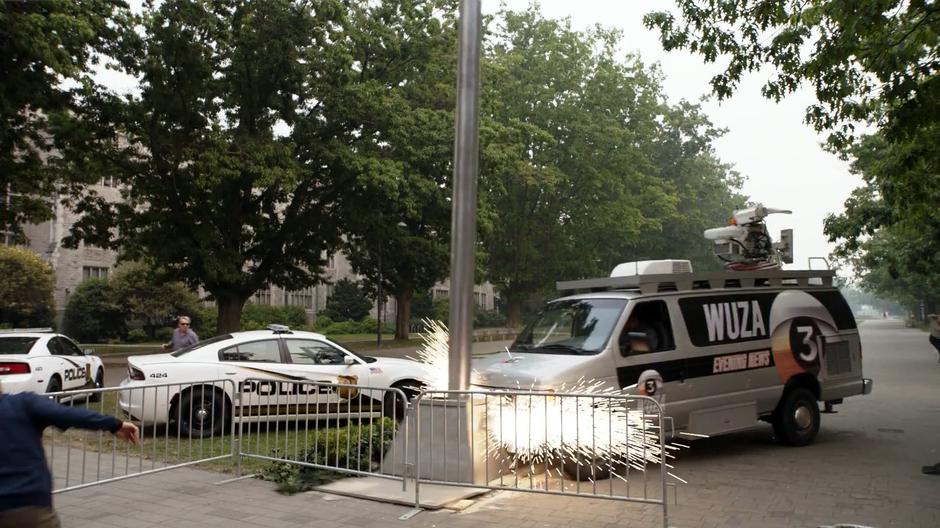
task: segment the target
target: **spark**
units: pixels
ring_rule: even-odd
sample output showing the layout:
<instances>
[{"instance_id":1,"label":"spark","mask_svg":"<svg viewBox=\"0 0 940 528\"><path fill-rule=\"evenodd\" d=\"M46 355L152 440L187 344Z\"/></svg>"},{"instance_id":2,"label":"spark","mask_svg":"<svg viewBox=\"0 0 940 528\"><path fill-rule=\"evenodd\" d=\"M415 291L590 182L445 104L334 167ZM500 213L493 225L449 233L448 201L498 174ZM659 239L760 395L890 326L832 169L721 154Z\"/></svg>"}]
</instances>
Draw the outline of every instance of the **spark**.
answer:
<instances>
[{"instance_id":1,"label":"spark","mask_svg":"<svg viewBox=\"0 0 940 528\"><path fill-rule=\"evenodd\" d=\"M423 344L416 352L417 358L407 357L411 359L423 363L428 366L430 371L425 386L426 391L446 391L448 387L449 339L449 332L447 328L442 322L426 318L422 320L428 331L421 336Z\"/></svg>"},{"instance_id":2,"label":"spark","mask_svg":"<svg viewBox=\"0 0 940 528\"><path fill-rule=\"evenodd\" d=\"M611 475L625 480L618 472L622 467L645 472L648 465L659 465L672 469L668 461L675 459L674 453L689 446L675 442L660 444L661 431L659 407L650 400L624 398L634 386L623 389L612 388L602 381L581 379L571 385L563 385L555 391L535 391L516 383L516 391L540 394L514 394L496 391L475 395L486 402L485 428L490 440L490 455L513 467L530 467L543 464L561 476L560 466L568 460L590 470L591 466L611 470ZM449 331L441 321L425 319L424 323L428 331L422 336L423 346L416 352L417 358L409 358L424 363L430 370L425 389L431 397L445 397L448 387ZM699 434L680 433L690 437L707 437ZM687 482L670 472L670 476L681 482ZM515 359L506 347L506 352L510 359Z\"/></svg>"}]
</instances>

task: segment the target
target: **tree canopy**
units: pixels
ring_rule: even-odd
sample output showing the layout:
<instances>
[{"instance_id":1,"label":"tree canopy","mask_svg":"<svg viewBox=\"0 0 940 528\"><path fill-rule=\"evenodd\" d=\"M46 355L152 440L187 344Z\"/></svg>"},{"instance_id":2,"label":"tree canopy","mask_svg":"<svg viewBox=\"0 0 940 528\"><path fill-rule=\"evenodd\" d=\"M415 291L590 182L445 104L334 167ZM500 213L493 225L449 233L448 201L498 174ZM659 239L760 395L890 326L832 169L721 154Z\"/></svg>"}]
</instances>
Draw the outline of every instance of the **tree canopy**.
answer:
<instances>
[{"instance_id":1,"label":"tree canopy","mask_svg":"<svg viewBox=\"0 0 940 528\"><path fill-rule=\"evenodd\" d=\"M22 226L27 223L37 223L51 218L53 210L50 200L55 193L73 183L81 183L101 176L93 173L72 173L68 179L57 167L57 149L70 140L70 127L75 125L73 110L79 99L93 89L92 68L100 59L115 54L116 35L127 26L129 11L125 1L93 0L78 2L67 0L48 0L40 2L0 2L0 148L0 232L6 232L16 242L25 242Z\"/></svg>"},{"instance_id":2,"label":"tree canopy","mask_svg":"<svg viewBox=\"0 0 940 528\"><path fill-rule=\"evenodd\" d=\"M831 241L839 243L834 256L850 263L860 276L863 287L910 305L922 301L932 305L940 298L935 270L940 256L940 215L937 211L940 161L937 140L940 130L940 7L935 2L892 0L833 0L822 2L751 0L740 2L718 2L710 0L677 0L678 13L659 12L646 15L645 24L659 29L665 49L687 49L710 61L727 60L724 71L712 79L713 92L720 98L731 96L743 75L767 67L774 72L763 88L764 95L776 101L805 85L813 86L817 101L806 110L806 121L820 131L829 131L829 147L852 161L852 171L862 176L867 186L854 191L845 204L845 210L826 219L825 230ZM864 124L871 133L858 134L857 125Z\"/></svg>"},{"instance_id":3,"label":"tree canopy","mask_svg":"<svg viewBox=\"0 0 940 528\"><path fill-rule=\"evenodd\" d=\"M698 265L709 246L700 234L707 227L724 221L731 208L744 202L734 191L741 181L715 158L711 143L720 134L694 105L683 102L674 107L667 104L659 82L659 73L632 56L620 58L620 33L599 28L589 31L572 30L569 22L542 18L535 6L523 12L502 12L486 50L481 187L485 224L493 227L485 237L487 275L508 302L510 326L518 325L522 302L533 293L552 288L555 280L606 274L618 262L643 258L695 258Z\"/></svg>"},{"instance_id":4,"label":"tree canopy","mask_svg":"<svg viewBox=\"0 0 940 528\"><path fill-rule=\"evenodd\" d=\"M68 205L81 215L65 242L72 247L84 243L119 251L122 259L145 262L161 270L162 278L204 290L218 307L218 331L238 330L244 304L257 290L275 285L291 291L321 282L327 255L342 249L370 292L393 295L398 302L397 337L407 337L411 297L447 277L456 61L456 0L352 2L166 0L146 3L138 16L123 10L99 13L107 27L94 37L109 39L101 51L114 68L138 80L138 89L123 95L88 81L69 103L69 122L56 146L56 168L65 180L88 183L94 175L114 177L123 199L111 202L88 187L70 194ZM550 289L555 280L605 272L616 262L642 257L691 256L700 265L709 245L700 234L743 200L735 193L741 179L715 157L711 143L720 134L693 103L666 103L657 70L619 52L620 34L607 30L573 31L568 22L543 19L534 7L519 13L504 11L494 17L484 48L483 136L480 208L479 278L490 278L515 310L526 296Z\"/></svg>"},{"instance_id":5,"label":"tree canopy","mask_svg":"<svg viewBox=\"0 0 940 528\"><path fill-rule=\"evenodd\" d=\"M8 327L38 327L52 325L54 312L53 303L53 294L55 280L52 268L37 255L26 249L0 245L0 276L4 277L0 284L0 325Z\"/></svg>"},{"instance_id":6,"label":"tree canopy","mask_svg":"<svg viewBox=\"0 0 940 528\"><path fill-rule=\"evenodd\" d=\"M145 10L141 18L141 33L125 32L120 59L124 70L140 79L140 94L123 99L107 93L81 110L98 125L99 138L111 129L113 134L95 142L98 157L105 160L124 189L124 201L115 204L89 192L76 205L83 217L73 228L70 243L84 241L121 250L126 257L153 261L173 277L206 289L219 306L218 331L237 330L243 305L254 292L271 283L294 290L317 282L326 254L340 244L335 194L346 187L332 167L342 163L344 135L351 133L337 108L323 104L324 96L349 78L352 58L330 42L345 40L346 18L341 2L299 3L287 1L218 3L208 1L170 0Z\"/></svg>"}]
</instances>

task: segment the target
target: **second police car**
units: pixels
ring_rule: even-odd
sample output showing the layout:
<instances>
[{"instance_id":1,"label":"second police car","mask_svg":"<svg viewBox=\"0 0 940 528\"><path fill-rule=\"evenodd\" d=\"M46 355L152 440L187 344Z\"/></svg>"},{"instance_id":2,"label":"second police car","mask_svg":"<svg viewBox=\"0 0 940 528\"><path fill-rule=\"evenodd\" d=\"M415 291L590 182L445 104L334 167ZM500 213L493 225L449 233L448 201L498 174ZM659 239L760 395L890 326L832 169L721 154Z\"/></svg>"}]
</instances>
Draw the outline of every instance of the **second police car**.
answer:
<instances>
[{"instance_id":1,"label":"second police car","mask_svg":"<svg viewBox=\"0 0 940 528\"><path fill-rule=\"evenodd\" d=\"M393 391L337 390L333 384L353 385L381 389L400 389L408 398L430 381L431 371L424 363L405 359L365 357L352 352L316 333L291 330L284 326L272 325L266 330L239 332L221 335L169 354L128 357L128 376L121 385L120 407L132 418L149 425L177 424L182 434L200 437L221 434L231 419L255 422L278 420L288 416L292 419L311 420L346 416L351 411L355 417L401 416L405 409L399 393ZM304 383L313 381L325 384L321 386Z\"/></svg>"},{"instance_id":2,"label":"second police car","mask_svg":"<svg viewBox=\"0 0 940 528\"><path fill-rule=\"evenodd\" d=\"M47 328L30 329L0 330L0 383L5 393L32 392L42 394L62 391L102 387L104 379L104 367L101 359L82 349L70 339ZM93 393L91 399L96 401L99 395Z\"/></svg>"}]
</instances>

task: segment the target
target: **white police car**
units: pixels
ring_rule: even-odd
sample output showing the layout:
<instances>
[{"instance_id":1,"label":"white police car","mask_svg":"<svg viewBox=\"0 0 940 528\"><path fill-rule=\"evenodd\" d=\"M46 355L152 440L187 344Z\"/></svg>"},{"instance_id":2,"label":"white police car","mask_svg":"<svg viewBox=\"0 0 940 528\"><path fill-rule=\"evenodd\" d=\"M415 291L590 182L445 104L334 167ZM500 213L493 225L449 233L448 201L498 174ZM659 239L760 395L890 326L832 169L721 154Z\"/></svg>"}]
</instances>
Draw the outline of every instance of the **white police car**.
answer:
<instances>
[{"instance_id":1,"label":"white police car","mask_svg":"<svg viewBox=\"0 0 940 528\"><path fill-rule=\"evenodd\" d=\"M399 388L410 398L421 387L431 381L431 371L427 365L413 360L361 356L317 333L290 330L286 326L272 325L266 330L239 332L217 336L172 353L128 357L128 377L121 384L120 406L127 415L147 425L177 424L182 434L202 437L221 434L229 420L256 422L289 419L313 420L342 417L351 412L356 418L365 418L403 413L403 402L391 392L379 391L339 390L329 387L300 383L309 381L379 388ZM232 383L208 383L215 380L231 380Z\"/></svg>"},{"instance_id":2,"label":"white police car","mask_svg":"<svg viewBox=\"0 0 940 528\"><path fill-rule=\"evenodd\" d=\"M71 339L50 329L29 329L0 330L0 385L4 393L32 392L41 394L69 390L102 387L104 379L104 367L100 358L79 348ZM99 395L93 395L92 400L96 400Z\"/></svg>"}]
</instances>

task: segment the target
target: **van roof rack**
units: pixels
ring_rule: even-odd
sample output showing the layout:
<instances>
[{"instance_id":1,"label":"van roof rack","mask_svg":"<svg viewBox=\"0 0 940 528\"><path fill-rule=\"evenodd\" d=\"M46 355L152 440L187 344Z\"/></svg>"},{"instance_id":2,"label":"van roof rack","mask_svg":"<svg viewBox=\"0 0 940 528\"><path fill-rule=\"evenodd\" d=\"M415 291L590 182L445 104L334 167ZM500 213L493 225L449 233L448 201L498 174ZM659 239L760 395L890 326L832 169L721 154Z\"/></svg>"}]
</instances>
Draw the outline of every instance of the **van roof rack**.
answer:
<instances>
[{"instance_id":1,"label":"van roof rack","mask_svg":"<svg viewBox=\"0 0 940 528\"><path fill-rule=\"evenodd\" d=\"M832 288L835 274L834 270L791 271L775 269L760 271L679 273L668 274L638 275L562 281L556 282L556 290L566 294L620 290L637 290L645 294L651 293L702 290L716 290L769 287L818 288Z\"/></svg>"}]
</instances>

